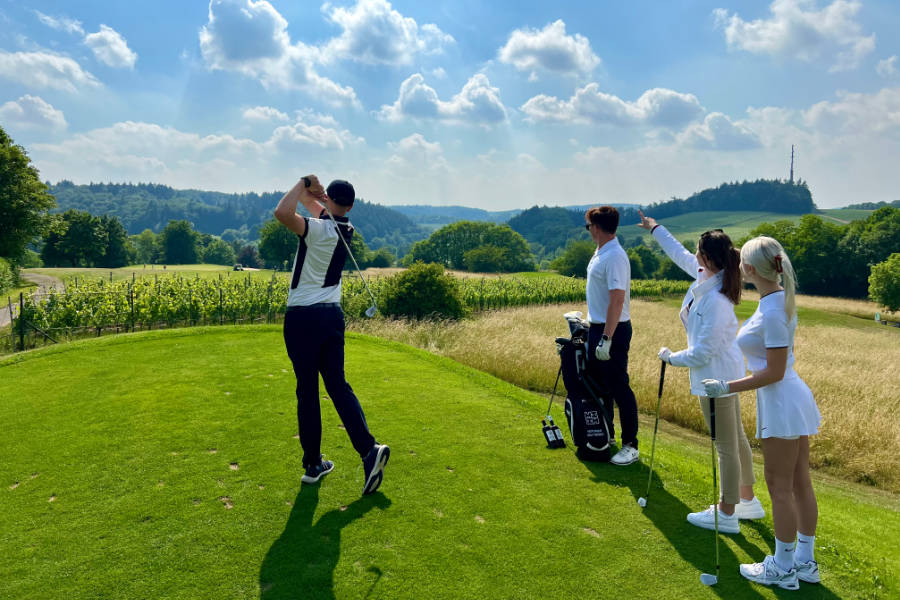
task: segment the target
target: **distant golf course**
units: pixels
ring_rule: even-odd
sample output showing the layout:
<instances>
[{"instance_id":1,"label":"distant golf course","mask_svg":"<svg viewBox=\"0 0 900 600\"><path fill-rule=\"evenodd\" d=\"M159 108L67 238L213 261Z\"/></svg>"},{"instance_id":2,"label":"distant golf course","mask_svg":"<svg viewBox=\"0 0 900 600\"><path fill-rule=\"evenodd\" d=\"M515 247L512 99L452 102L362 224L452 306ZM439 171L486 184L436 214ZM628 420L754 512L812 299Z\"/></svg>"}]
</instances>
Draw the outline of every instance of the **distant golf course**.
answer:
<instances>
[{"instance_id":1,"label":"distant golf course","mask_svg":"<svg viewBox=\"0 0 900 600\"><path fill-rule=\"evenodd\" d=\"M361 499L362 468L333 410L324 407L324 450L337 467L319 486L302 486L293 391L295 383L277 325L166 330L74 342L7 357L0 362L0 419L5 425L0 448L0 503L3 515L0 597L7 598L468 598L626 597L637 598L889 598L898 596L900 509L895 495L814 473L821 513L817 551L824 582L786 594L752 584L738 576L737 563L761 560L774 544L770 518L743 526L740 536L722 536L722 571L717 587L701 586L698 575L714 569L713 534L687 525L684 515L711 502L709 439L663 423L657 445L654 480L648 506L642 510L635 500L646 492L652 420L641 425L643 462L627 468L580 463L570 450L546 450L539 429L546 398L445 358L368 336L348 335L347 377L364 403L371 428L393 450L382 489ZM759 464L757 493L769 509Z\"/></svg>"}]
</instances>

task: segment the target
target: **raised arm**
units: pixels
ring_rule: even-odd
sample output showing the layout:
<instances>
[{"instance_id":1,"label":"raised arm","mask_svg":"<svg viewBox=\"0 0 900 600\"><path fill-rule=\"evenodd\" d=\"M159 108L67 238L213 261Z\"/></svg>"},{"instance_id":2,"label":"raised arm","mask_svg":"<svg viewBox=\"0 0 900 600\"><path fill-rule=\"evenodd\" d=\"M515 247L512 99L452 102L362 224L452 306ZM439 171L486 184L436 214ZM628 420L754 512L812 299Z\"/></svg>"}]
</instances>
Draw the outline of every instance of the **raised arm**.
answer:
<instances>
[{"instance_id":1,"label":"raised arm","mask_svg":"<svg viewBox=\"0 0 900 600\"><path fill-rule=\"evenodd\" d=\"M695 255L690 252L663 226L656 223L655 219L643 215L642 211L638 211L641 218L640 227L649 230L667 255L678 266L692 277L697 278L699 268L699 263Z\"/></svg>"},{"instance_id":2,"label":"raised arm","mask_svg":"<svg viewBox=\"0 0 900 600\"><path fill-rule=\"evenodd\" d=\"M322 206L317 199L324 196L325 191L314 174L299 180L280 200L274 212L274 216L291 231L301 236L305 236L307 227L305 218L298 215L296 211L298 203L302 203L309 213L317 217L321 212ZM310 184L308 188L306 179Z\"/></svg>"}]
</instances>

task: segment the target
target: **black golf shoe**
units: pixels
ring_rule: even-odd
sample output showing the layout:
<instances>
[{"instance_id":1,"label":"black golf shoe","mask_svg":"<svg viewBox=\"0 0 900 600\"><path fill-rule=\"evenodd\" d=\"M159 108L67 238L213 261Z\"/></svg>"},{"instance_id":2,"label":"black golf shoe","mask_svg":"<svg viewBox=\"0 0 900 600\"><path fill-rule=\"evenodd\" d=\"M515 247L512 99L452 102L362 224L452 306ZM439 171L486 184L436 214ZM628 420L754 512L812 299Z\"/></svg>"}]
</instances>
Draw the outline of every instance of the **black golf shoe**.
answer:
<instances>
[{"instance_id":1,"label":"black golf shoe","mask_svg":"<svg viewBox=\"0 0 900 600\"><path fill-rule=\"evenodd\" d=\"M383 471L390 455L390 450L388 446L376 444L370 451L363 460L365 476L365 481L362 494L367 495L376 491L380 485L383 479Z\"/></svg>"}]
</instances>

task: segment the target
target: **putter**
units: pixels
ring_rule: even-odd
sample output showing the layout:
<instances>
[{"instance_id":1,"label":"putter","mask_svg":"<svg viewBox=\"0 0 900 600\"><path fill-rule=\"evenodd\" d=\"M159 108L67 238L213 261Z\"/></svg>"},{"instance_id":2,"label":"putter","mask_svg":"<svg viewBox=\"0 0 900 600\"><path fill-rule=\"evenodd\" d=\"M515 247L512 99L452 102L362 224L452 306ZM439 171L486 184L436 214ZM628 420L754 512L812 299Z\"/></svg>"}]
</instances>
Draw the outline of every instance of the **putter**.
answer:
<instances>
[{"instance_id":1,"label":"putter","mask_svg":"<svg viewBox=\"0 0 900 600\"><path fill-rule=\"evenodd\" d=\"M709 586L715 585L718 581L718 577L720 569L719 553L718 540L719 542L718 523L718 512L719 494L717 480L715 449L715 405L714 398L710 396L710 422L711 444L711 450L713 474L714 503L713 508L714 512L715 532L715 554L716 568L715 575L704 573L701 574L700 579L703 584Z\"/></svg>"},{"instance_id":2,"label":"putter","mask_svg":"<svg viewBox=\"0 0 900 600\"><path fill-rule=\"evenodd\" d=\"M366 309L365 314L366 317L371 318L376 314L377 306L375 298L369 287L347 242L338 230L338 237L340 238L353 262L358 274L362 280L366 289L372 300L372 305ZM323 206L333 222L337 223L327 206L327 204L322 203ZM311 186L311 180L307 177L303 177L304 184L307 188Z\"/></svg>"},{"instance_id":3,"label":"putter","mask_svg":"<svg viewBox=\"0 0 900 600\"><path fill-rule=\"evenodd\" d=\"M648 476L647 491L644 497L640 497L637 502L641 508L646 507L650 492L654 464L655 452L655 444L657 436L659 418L660 416L661 403L666 365L666 361L661 361L660 375L657 406L651 453L650 471Z\"/></svg>"}]
</instances>

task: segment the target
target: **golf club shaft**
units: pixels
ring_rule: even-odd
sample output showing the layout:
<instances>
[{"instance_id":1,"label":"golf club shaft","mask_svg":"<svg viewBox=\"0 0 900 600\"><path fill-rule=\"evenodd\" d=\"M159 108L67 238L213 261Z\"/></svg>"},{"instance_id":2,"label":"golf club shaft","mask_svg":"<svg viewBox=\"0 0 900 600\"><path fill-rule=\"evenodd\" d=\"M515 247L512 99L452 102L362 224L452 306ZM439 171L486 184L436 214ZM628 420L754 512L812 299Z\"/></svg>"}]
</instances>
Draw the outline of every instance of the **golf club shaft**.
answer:
<instances>
[{"instance_id":1,"label":"golf club shaft","mask_svg":"<svg viewBox=\"0 0 900 600\"><path fill-rule=\"evenodd\" d=\"M651 453L651 460L646 493L644 497L645 501L649 496L651 486L655 455L655 446L658 429L659 417L660 419L661 402L666 366L666 361L661 361L660 377L659 384L658 398Z\"/></svg>"},{"instance_id":2,"label":"golf club shaft","mask_svg":"<svg viewBox=\"0 0 900 600\"><path fill-rule=\"evenodd\" d=\"M370 296L373 302L373 305L377 305L375 298L369 287L347 242L340 231L338 229L338 236L344 244L348 254L353 262L358 274L362 280L366 289ZM337 227L337 222L328 208L326 204L322 204L331 219Z\"/></svg>"},{"instance_id":3,"label":"golf club shaft","mask_svg":"<svg viewBox=\"0 0 900 600\"><path fill-rule=\"evenodd\" d=\"M556 391L561 374L562 366L560 366L556 379L551 395L549 405L548 403L547 415L549 415L552 406L552 402Z\"/></svg>"},{"instance_id":4,"label":"golf club shaft","mask_svg":"<svg viewBox=\"0 0 900 600\"><path fill-rule=\"evenodd\" d=\"M718 515L719 493L717 481L717 468L715 450L715 441L716 437L715 430L715 399L710 396L710 421L711 443L711 451L713 475L714 504L713 506L715 525L715 550L716 578L718 578L719 572L719 534Z\"/></svg>"}]
</instances>

